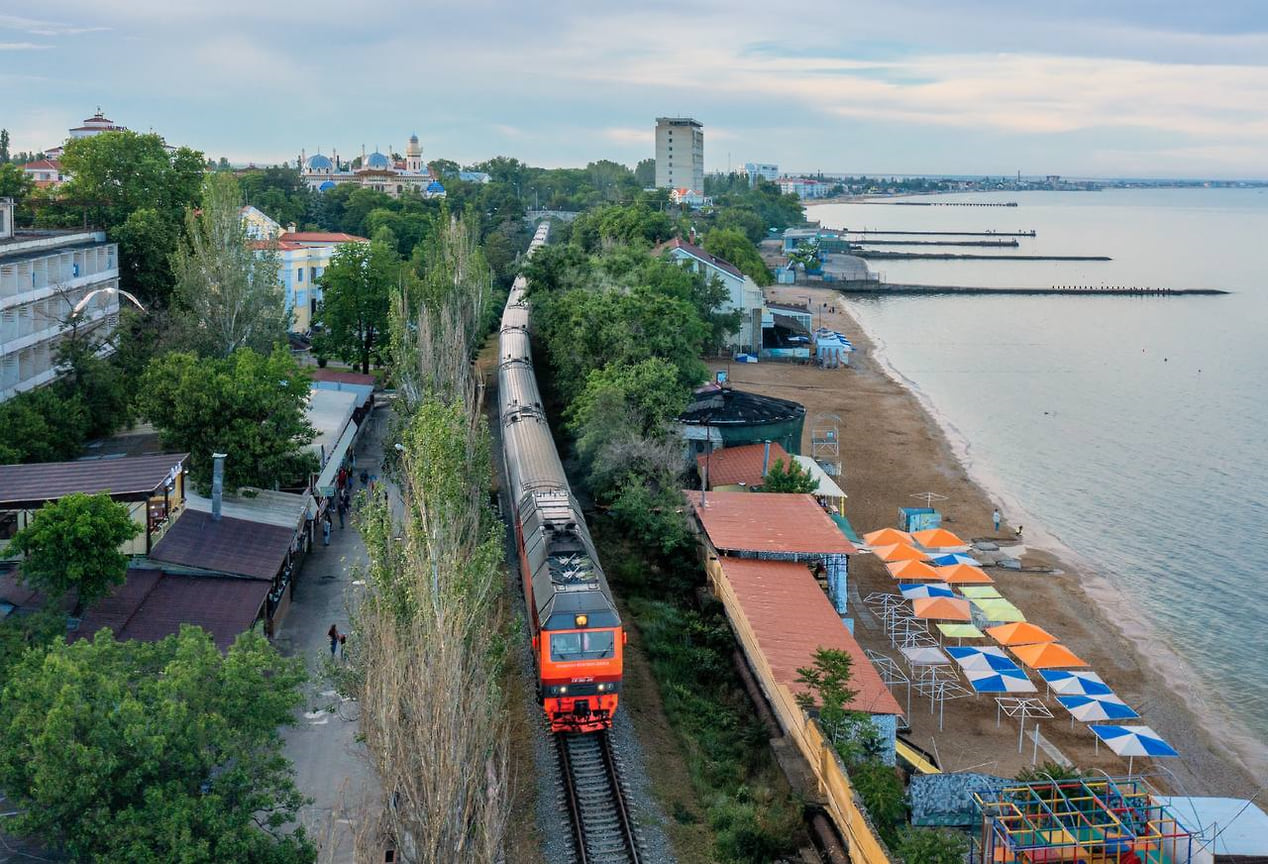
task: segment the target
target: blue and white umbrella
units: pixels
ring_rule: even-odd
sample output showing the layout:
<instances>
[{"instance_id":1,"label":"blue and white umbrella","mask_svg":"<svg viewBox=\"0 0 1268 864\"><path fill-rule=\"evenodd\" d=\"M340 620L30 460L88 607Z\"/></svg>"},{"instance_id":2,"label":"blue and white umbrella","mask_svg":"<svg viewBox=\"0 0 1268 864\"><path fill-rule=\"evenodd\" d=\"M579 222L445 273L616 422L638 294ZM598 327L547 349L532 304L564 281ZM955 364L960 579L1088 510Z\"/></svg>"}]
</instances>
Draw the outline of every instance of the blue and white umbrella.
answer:
<instances>
[{"instance_id":1,"label":"blue and white umbrella","mask_svg":"<svg viewBox=\"0 0 1268 864\"><path fill-rule=\"evenodd\" d=\"M971 686L977 693L1023 693L1036 692L1036 687L1020 668L999 670L967 667L964 670Z\"/></svg>"},{"instance_id":2,"label":"blue and white umbrella","mask_svg":"<svg viewBox=\"0 0 1268 864\"><path fill-rule=\"evenodd\" d=\"M1005 654L1003 649L993 646L947 646L946 651L961 667L967 673L974 671L998 672L1005 671L1009 672L1020 671L1018 664Z\"/></svg>"},{"instance_id":3,"label":"blue and white umbrella","mask_svg":"<svg viewBox=\"0 0 1268 864\"><path fill-rule=\"evenodd\" d=\"M1106 721L1137 719L1140 715L1113 693L1095 696L1069 695L1057 697L1057 701L1070 712L1072 721L1077 720L1088 723L1098 723Z\"/></svg>"},{"instance_id":4,"label":"blue and white umbrella","mask_svg":"<svg viewBox=\"0 0 1268 864\"><path fill-rule=\"evenodd\" d=\"M1091 725L1090 728L1099 741L1104 741L1116 755L1129 757L1129 765L1128 776L1132 774L1132 760L1137 756L1157 758L1178 757L1179 753L1148 726L1138 725L1127 726L1119 725Z\"/></svg>"},{"instance_id":5,"label":"blue and white umbrella","mask_svg":"<svg viewBox=\"0 0 1268 864\"><path fill-rule=\"evenodd\" d=\"M954 592L949 586L943 583L932 583L922 584L901 584L899 588L903 598L910 599L940 597L955 597Z\"/></svg>"},{"instance_id":6,"label":"blue and white umbrella","mask_svg":"<svg viewBox=\"0 0 1268 864\"><path fill-rule=\"evenodd\" d=\"M948 553L932 558L931 563L935 566L951 566L957 564L963 564L971 566L982 567L981 563L974 558L968 555L960 553Z\"/></svg>"},{"instance_id":7,"label":"blue and white umbrella","mask_svg":"<svg viewBox=\"0 0 1268 864\"><path fill-rule=\"evenodd\" d=\"M1039 673L1052 692L1062 695L1099 696L1113 695L1111 688L1092 670L1043 670Z\"/></svg>"}]
</instances>

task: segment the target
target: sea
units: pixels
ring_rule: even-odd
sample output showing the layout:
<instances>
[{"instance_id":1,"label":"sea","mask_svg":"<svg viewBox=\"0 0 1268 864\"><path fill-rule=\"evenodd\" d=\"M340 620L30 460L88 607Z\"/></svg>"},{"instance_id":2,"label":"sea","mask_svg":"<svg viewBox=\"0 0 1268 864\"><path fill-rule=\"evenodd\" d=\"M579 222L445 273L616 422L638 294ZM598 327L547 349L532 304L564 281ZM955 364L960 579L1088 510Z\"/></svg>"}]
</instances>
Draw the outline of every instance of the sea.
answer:
<instances>
[{"instance_id":1,"label":"sea","mask_svg":"<svg viewBox=\"0 0 1268 864\"><path fill-rule=\"evenodd\" d=\"M873 260L868 263L886 282L954 286L1037 287L1072 285L1225 290L1226 296L902 296L849 298L846 305L875 342L880 362L918 396L942 426L973 477L992 494L1009 522L1024 525L1026 540L1072 558L1102 590L1093 592L1219 736L1248 756L1248 767L1268 773L1268 396L1268 190L1240 188L1152 189L1069 192L1005 192L902 199L909 201L1017 202L1017 207L902 206L858 203L814 205L807 213L826 227L876 230L1036 232L1016 249L887 246L883 249L1040 255L1109 256L1112 261L1035 261Z\"/></svg>"}]
</instances>

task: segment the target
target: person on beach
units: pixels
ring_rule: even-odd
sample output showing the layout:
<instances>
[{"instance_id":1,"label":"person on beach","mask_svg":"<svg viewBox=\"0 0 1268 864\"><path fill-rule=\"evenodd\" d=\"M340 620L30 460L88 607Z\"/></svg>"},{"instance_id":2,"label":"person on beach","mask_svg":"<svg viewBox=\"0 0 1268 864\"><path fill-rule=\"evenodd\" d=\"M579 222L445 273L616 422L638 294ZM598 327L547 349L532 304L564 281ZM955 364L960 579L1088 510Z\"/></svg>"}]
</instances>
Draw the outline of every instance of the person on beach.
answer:
<instances>
[{"instance_id":1,"label":"person on beach","mask_svg":"<svg viewBox=\"0 0 1268 864\"><path fill-rule=\"evenodd\" d=\"M997 507L993 512L992 516L994 528L994 532L998 533L1000 529L1001 519L1001 515Z\"/></svg>"},{"instance_id":2,"label":"person on beach","mask_svg":"<svg viewBox=\"0 0 1268 864\"><path fill-rule=\"evenodd\" d=\"M330 646L331 656L334 657L340 642L341 637L336 624L332 624L328 631L328 637L330 641Z\"/></svg>"},{"instance_id":3,"label":"person on beach","mask_svg":"<svg viewBox=\"0 0 1268 864\"><path fill-rule=\"evenodd\" d=\"M1015 535L1019 540L1022 536L1023 532L1023 526L1019 525L1015 531Z\"/></svg>"}]
</instances>

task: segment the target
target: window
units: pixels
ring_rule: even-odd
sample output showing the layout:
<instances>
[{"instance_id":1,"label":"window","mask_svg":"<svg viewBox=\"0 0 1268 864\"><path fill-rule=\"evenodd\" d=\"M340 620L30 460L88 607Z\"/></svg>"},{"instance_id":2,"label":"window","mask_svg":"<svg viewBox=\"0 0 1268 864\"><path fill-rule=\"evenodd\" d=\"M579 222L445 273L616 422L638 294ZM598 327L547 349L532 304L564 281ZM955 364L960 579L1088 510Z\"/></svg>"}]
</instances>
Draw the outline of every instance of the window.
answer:
<instances>
[{"instance_id":1,"label":"window","mask_svg":"<svg viewBox=\"0 0 1268 864\"><path fill-rule=\"evenodd\" d=\"M304 279L304 268L300 266L297 270L297 282L303 283Z\"/></svg>"},{"instance_id":2,"label":"window","mask_svg":"<svg viewBox=\"0 0 1268 864\"><path fill-rule=\"evenodd\" d=\"M309 271L310 281L315 281L317 277L317 268L311 267Z\"/></svg>"},{"instance_id":3,"label":"window","mask_svg":"<svg viewBox=\"0 0 1268 864\"><path fill-rule=\"evenodd\" d=\"M614 656L615 646L615 630L588 630L556 633L550 635L551 659L555 662L605 658Z\"/></svg>"}]
</instances>

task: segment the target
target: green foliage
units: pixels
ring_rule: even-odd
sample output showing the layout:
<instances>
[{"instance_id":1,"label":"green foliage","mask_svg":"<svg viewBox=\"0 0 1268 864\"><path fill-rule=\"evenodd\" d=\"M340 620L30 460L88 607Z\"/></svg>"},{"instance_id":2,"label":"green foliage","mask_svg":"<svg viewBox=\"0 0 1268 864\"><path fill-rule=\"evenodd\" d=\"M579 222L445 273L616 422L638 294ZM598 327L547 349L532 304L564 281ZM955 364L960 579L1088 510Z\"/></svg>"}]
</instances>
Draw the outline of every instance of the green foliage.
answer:
<instances>
[{"instance_id":1,"label":"green foliage","mask_svg":"<svg viewBox=\"0 0 1268 864\"><path fill-rule=\"evenodd\" d=\"M314 340L314 347L320 353L359 365L362 373L369 374L371 360L381 360L381 342L387 338L390 296L400 277L401 264L393 249L379 242L366 243L349 243L341 246L320 278L323 298L318 308L317 319L323 329Z\"/></svg>"},{"instance_id":2,"label":"green foliage","mask_svg":"<svg viewBox=\"0 0 1268 864\"><path fill-rule=\"evenodd\" d=\"M778 458L770 467L763 480L761 491L779 493L814 493L818 487L818 482L811 474L809 470L804 468L795 460Z\"/></svg>"},{"instance_id":3,"label":"green foliage","mask_svg":"<svg viewBox=\"0 0 1268 864\"><path fill-rule=\"evenodd\" d=\"M24 583L43 592L54 603L69 591L76 591L79 607L89 607L125 581L128 557L117 548L141 532L141 527L131 518L127 504L113 502L107 493L94 494L73 493L37 509L30 524L13 535L8 548L25 554L19 570L19 577Z\"/></svg>"},{"instance_id":4,"label":"green foliage","mask_svg":"<svg viewBox=\"0 0 1268 864\"><path fill-rule=\"evenodd\" d=\"M180 222L167 218L154 208L142 207L131 212L123 223L113 229L110 236L119 246L121 286L135 294L147 309L166 307L170 302L173 280L171 258L180 238Z\"/></svg>"},{"instance_id":5,"label":"green foliage","mask_svg":"<svg viewBox=\"0 0 1268 864\"><path fill-rule=\"evenodd\" d=\"M10 163L4 160L0 160L0 197L11 197L19 204L26 199L34 188L34 183L30 176L18 165Z\"/></svg>"},{"instance_id":6,"label":"green foliage","mask_svg":"<svg viewBox=\"0 0 1268 864\"><path fill-rule=\"evenodd\" d=\"M597 252L605 245L613 243L649 247L669 238L673 230L673 222L665 213L643 205L622 206L611 205L584 212L573 222L572 241L588 252Z\"/></svg>"},{"instance_id":7,"label":"green foliage","mask_svg":"<svg viewBox=\"0 0 1268 864\"><path fill-rule=\"evenodd\" d=\"M875 760L864 760L849 767L849 777L860 797L878 834L891 849L897 842L899 829L907 820L907 811L904 787L894 768Z\"/></svg>"},{"instance_id":8,"label":"green foliage","mask_svg":"<svg viewBox=\"0 0 1268 864\"><path fill-rule=\"evenodd\" d=\"M312 221L310 217L316 195L303 180L298 169L287 166L274 166L268 168L246 171L238 179L245 203L252 205L279 223L285 229L289 224L305 227Z\"/></svg>"},{"instance_id":9,"label":"green foliage","mask_svg":"<svg viewBox=\"0 0 1268 864\"><path fill-rule=\"evenodd\" d=\"M316 457L304 448L315 436L307 417L308 377L285 349L280 347L267 357L243 348L226 358L201 358L191 353L176 352L154 359L145 372L138 396L138 410L161 431L164 445L191 453L191 476L199 487L209 487L213 452L226 452L226 486L231 489L246 485L269 488L299 480L317 467Z\"/></svg>"},{"instance_id":10,"label":"green foliage","mask_svg":"<svg viewBox=\"0 0 1268 864\"><path fill-rule=\"evenodd\" d=\"M895 854L908 864L963 864L969 849L968 839L964 834L948 829L913 828L908 826L899 830L896 844L892 848Z\"/></svg>"},{"instance_id":11,"label":"green foliage","mask_svg":"<svg viewBox=\"0 0 1268 864\"><path fill-rule=\"evenodd\" d=\"M207 633L185 625L179 633L156 643L115 640L108 630L72 644L56 643L45 652L29 652L13 670L0 702L0 783L18 813L7 826L18 834L33 836L78 860L97 862L252 862L286 864L314 861L315 851L302 829L287 830L303 800L294 785L289 764L282 756L279 725L292 723L301 698L302 662L280 657L261 635L244 633L223 657Z\"/></svg>"},{"instance_id":12,"label":"green foliage","mask_svg":"<svg viewBox=\"0 0 1268 864\"><path fill-rule=\"evenodd\" d=\"M630 365L613 364L590 371L580 395L568 406L566 414L572 431L580 433L605 417L617 414L630 417L638 434L646 436L658 434L667 422L679 414L686 407L689 393L680 385L677 367L658 356Z\"/></svg>"},{"instance_id":13,"label":"green foliage","mask_svg":"<svg viewBox=\"0 0 1268 864\"><path fill-rule=\"evenodd\" d=\"M797 680L811 691L797 694L796 699L802 709L816 714L820 727L848 766L876 755L880 747L878 732L866 713L849 709L848 705L857 696L857 692L849 687L853 659L848 652L820 647L815 651L813 666L799 668Z\"/></svg>"},{"instance_id":14,"label":"green foliage","mask_svg":"<svg viewBox=\"0 0 1268 864\"><path fill-rule=\"evenodd\" d=\"M654 185L655 181L655 158L646 158L638 162L634 170L634 179L641 187L650 187Z\"/></svg>"},{"instance_id":15,"label":"green foliage","mask_svg":"<svg viewBox=\"0 0 1268 864\"><path fill-rule=\"evenodd\" d=\"M739 228L715 228L705 236L703 247L706 251L736 266L739 270L753 279L758 286L766 286L773 283L773 276L762 260L755 245L747 235Z\"/></svg>"},{"instance_id":16,"label":"green foliage","mask_svg":"<svg viewBox=\"0 0 1268 864\"><path fill-rule=\"evenodd\" d=\"M76 394L64 396L60 388L42 388L17 395L0 405L0 464L63 461L75 457L93 422L83 399Z\"/></svg>"},{"instance_id":17,"label":"green foliage","mask_svg":"<svg viewBox=\"0 0 1268 864\"><path fill-rule=\"evenodd\" d=\"M8 680L11 668L22 661L27 651L43 652L57 640L65 637L67 622L65 613L53 606L29 613L13 612L0 620L0 691Z\"/></svg>"},{"instance_id":18,"label":"green foliage","mask_svg":"<svg viewBox=\"0 0 1268 864\"><path fill-rule=\"evenodd\" d=\"M1048 783L1054 780L1058 782L1078 779L1085 776L1084 772L1076 766L1063 764L1049 760L1035 766L1026 766L1015 776L1016 780L1023 783L1040 782Z\"/></svg>"}]
</instances>

